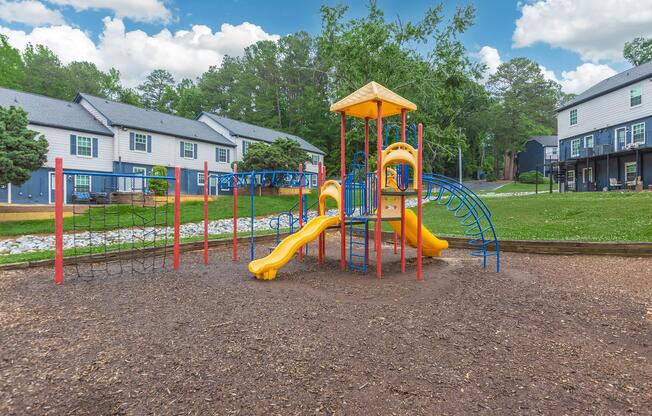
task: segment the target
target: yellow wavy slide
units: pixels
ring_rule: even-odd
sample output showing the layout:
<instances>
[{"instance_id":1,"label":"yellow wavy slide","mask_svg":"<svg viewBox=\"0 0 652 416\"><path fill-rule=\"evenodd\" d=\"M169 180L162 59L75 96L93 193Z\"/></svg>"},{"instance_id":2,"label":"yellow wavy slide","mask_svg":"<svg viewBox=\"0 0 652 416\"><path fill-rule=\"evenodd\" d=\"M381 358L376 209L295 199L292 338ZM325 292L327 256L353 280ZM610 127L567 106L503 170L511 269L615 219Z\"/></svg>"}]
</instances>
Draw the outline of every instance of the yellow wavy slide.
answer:
<instances>
[{"instance_id":1,"label":"yellow wavy slide","mask_svg":"<svg viewBox=\"0 0 652 416\"><path fill-rule=\"evenodd\" d=\"M324 231L329 227L340 224L339 214L336 216L319 216L307 222L303 228L282 240L276 248L267 256L263 258L255 260L249 263L249 271L259 279L270 280L275 278L278 270L293 258L294 254L302 247L319 236ZM325 182L320 193L319 203L322 213L326 208L325 201L328 197L336 200L339 213L340 205L340 185L335 181L330 180Z\"/></svg>"},{"instance_id":2,"label":"yellow wavy slide","mask_svg":"<svg viewBox=\"0 0 652 416\"><path fill-rule=\"evenodd\" d=\"M422 225L422 256L432 257L441 256L442 250L448 249L448 241L439 239L424 226ZM405 212L405 231L406 243L412 247L417 247L417 230L418 220L417 216L412 210L406 209ZM396 233L400 236L401 230L401 221L389 221L390 225Z\"/></svg>"}]
</instances>

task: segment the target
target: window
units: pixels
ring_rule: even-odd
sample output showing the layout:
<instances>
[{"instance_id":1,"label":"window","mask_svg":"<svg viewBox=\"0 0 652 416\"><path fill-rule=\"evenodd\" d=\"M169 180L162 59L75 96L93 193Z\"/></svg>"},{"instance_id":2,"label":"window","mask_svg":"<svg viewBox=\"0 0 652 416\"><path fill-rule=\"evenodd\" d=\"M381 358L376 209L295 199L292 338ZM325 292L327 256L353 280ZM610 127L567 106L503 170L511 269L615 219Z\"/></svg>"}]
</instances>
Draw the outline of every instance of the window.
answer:
<instances>
[{"instance_id":1,"label":"window","mask_svg":"<svg viewBox=\"0 0 652 416\"><path fill-rule=\"evenodd\" d=\"M570 125L573 126L577 124L577 109L574 109L570 111L569 116Z\"/></svg>"},{"instance_id":2,"label":"window","mask_svg":"<svg viewBox=\"0 0 652 416\"><path fill-rule=\"evenodd\" d=\"M89 137L77 136L76 143L77 147L76 154L80 156L91 157L92 155L92 139Z\"/></svg>"},{"instance_id":3,"label":"window","mask_svg":"<svg viewBox=\"0 0 652 416\"><path fill-rule=\"evenodd\" d=\"M314 165L318 165L319 161L319 155L314 155L313 153L312 158L312 164Z\"/></svg>"},{"instance_id":4,"label":"window","mask_svg":"<svg viewBox=\"0 0 652 416\"><path fill-rule=\"evenodd\" d=\"M640 123L632 125L632 142L635 143L644 143L645 141L645 123Z\"/></svg>"},{"instance_id":5,"label":"window","mask_svg":"<svg viewBox=\"0 0 652 416\"><path fill-rule=\"evenodd\" d=\"M218 147L217 150L217 162L222 163L230 163L230 149L226 148Z\"/></svg>"},{"instance_id":6,"label":"window","mask_svg":"<svg viewBox=\"0 0 652 416\"><path fill-rule=\"evenodd\" d=\"M568 170L567 173L567 179L568 189L570 190L574 190L575 188L575 171L573 170Z\"/></svg>"},{"instance_id":7,"label":"window","mask_svg":"<svg viewBox=\"0 0 652 416\"><path fill-rule=\"evenodd\" d=\"M137 133L134 136L134 150L137 151L143 152L147 152L147 136L143 134Z\"/></svg>"},{"instance_id":8,"label":"window","mask_svg":"<svg viewBox=\"0 0 652 416\"><path fill-rule=\"evenodd\" d=\"M91 188L91 182L90 175L75 175L74 178L74 187L75 187L74 191L77 192L90 192Z\"/></svg>"},{"instance_id":9,"label":"window","mask_svg":"<svg viewBox=\"0 0 652 416\"><path fill-rule=\"evenodd\" d=\"M250 145L253 144L253 143L249 141L243 140L243 157L246 154Z\"/></svg>"},{"instance_id":10,"label":"window","mask_svg":"<svg viewBox=\"0 0 652 416\"><path fill-rule=\"evenodd\" d=\"M584 147L587 148L593 148L594 146L594 139L593 135L589 135L584 138Z\"/></svg>"},{"instance_id":11,"label":"window","mask_svg":"<svg viewBox=\"0 0 652 416\"><path fill-rule=\"evenodd\" d=\"M626 182L628 183L632 183L636 182L637 172L637 163L635 162L625 163L625 172Z\"/></svg>"},{"instance_id":12,"label":"window","mask_svg":"<svg viewBox=\"0 0 652 416\"><path fill-rule=\"evenodd\" d=\"M316 175L312 175L311 178L311 186L315 188L317 187L317 177Z\"/></svg>"},{"instance_id":13,"label":"window","mask_svg":"<svg viewBox=\"0 0 652 416\"><path fill-rule=\"evenodd\" d=\"M589 168L584 168L582 172L582 178L584 183L592 183L593 181L593 174L592 167L587 167Z\"/></svg>"},{"instance_id":14,"label":"window","mask_svg":"<svg viewBox=\"0 0 652 416\"><path fill-rule=\"evenodd\" d=\"M139 189L144 189L146 186L146 179L133 178L132 189L132 190ZM134 175L147 175L147 169L143 167L133 167L132 171Z\"/></svg>"},{"instance_id":15,"label":"window","mask_svg":"<svg viewBox=\"0 0 652 416\"><path fill-rule=\"evenodd\" d=\"M635 86L630 88L630 107L634 107L638 106L642 104L642 90L640 86Z\"/></svg>"},{"instance_id":16,"label":"window","mask_svg":"<svg viewBox=\"0 0 652 416\"><path fill-rule=\"evenodd\" d=\"M194 146L193 143L184 143L184 150L183 157L186 158L191 158L191 159L195 158L194 150Z\"/></svg>"},{"instance_id":17,"label":"window","mask_svg":"<svg viewBox=\"0 0 652 416\"><path fill-rule=\"evenodd\" d=\"M571 141L571 157L578 157L580 153L580 151L581 139L575 139Z\"/></svg>"},{"instance_id":18,"label":"window","mask_svg":"<svg viewBox=\"0 0 652 416\"><path fill-rule=\"evenodd\" d=\"M203 186L205 182L204 172L198 172L197 175L197 185Z\"/></svg>"}]
</instances>

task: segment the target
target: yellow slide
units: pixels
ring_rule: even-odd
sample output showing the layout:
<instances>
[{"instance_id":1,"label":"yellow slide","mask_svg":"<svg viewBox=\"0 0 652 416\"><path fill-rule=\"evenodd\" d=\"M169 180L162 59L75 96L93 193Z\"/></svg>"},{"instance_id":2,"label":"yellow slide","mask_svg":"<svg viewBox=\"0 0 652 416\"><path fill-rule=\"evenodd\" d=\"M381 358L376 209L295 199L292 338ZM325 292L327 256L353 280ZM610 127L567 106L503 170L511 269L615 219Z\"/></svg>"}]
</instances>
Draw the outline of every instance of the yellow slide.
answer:
<instances>
[{"instance_id":1,"label":"yellow slide","mask_svg":"<svg viewBox=\"0 0 652 416\"><path fill-rule=\"evenodd\" d=\"M282 240L276 248L267 256L263 258L255 260L249 263L249 271L259 279L271 280L275 278L278 270L289 261L300 248L316 238L329 227L340 224L339 209L340 211L340 185L336 181L330 180L325 182L322 186L319 199L320 212L326 212L326 198L333 198L337 203L338 215L334 216L319 216L309 221L298 231Z\"/></svg>"},{"instance_id":2,"label":"yellow slide","mask_svg":"<svg viewBox=\"0 0 652 416\"><path fill-rule=\"evenodd\" d=\"M448 249L448 242L445 240L441 240L431 233L426 227L422 225L422 255L429 257L441 256L441 250ZM417 229L418 219L416 214L411 210L405 209L405 223L406 241L410 246L415 247L417 246ZM401 228L401 221L389 221L390 225L396 233L400 236Z\"/></svg>"},{"instance_id":3,"label":"yellow slide","mask_svg":"<svg viewBox=\"0 0 652 416\"><path fill-rule=\"evenodd\" d=\"M309 222L297 232L285 238L279 244L269 255L263 258L255 260L249 263L249 271L258 278L267 280L275 278L277 270L287 263L301 247L318 237L324 231L329 227L339 224L339 217L335 216L319 216L309 221Z\"/></svg>"}]
</instances>

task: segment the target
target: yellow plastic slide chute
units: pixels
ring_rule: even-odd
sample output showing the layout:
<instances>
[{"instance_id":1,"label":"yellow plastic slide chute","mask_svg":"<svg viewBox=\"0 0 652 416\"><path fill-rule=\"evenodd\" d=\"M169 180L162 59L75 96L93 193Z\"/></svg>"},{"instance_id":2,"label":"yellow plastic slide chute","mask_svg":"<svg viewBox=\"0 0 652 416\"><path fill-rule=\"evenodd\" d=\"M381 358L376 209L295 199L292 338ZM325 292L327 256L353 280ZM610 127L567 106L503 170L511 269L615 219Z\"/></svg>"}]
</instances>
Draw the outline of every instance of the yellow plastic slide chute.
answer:
<instances>
[{"instance_id":1,"label":"yellow plastic slide chute","mask_svg":"<svg viewBox=\"0 0 652 416\"><path fill-rule=\"evenodd\" d=\"M319 236L324 231L329 227L338 225L340 222L339 214L336 216L319 216L309 221L305 226L295 233L285 238L279 244L269 255L263 258L255 260L249 263L249 271L259 279L271 280L275 278L277 271L293 258L294 254L302 247ZM326 199L331 198L336 200L339 213L340 207L340 185L335 181L330 180L325 182L321 189L319 203L321 212L326 212Z\"/></svg>"},{"instance_id":2,"label":"yellow plastic slide chute","mask_svg":"<svg viewBox=\"0 0 652 416\"><path fill-rule=\"evenodd\" d=\"M435 257L441 256L442 250L449 248L448 241L439 239L433 234L426 227L422 225L422 256ZM417 248L417 238L418 216L411 210L405 209L405 233L406 243L412 247ZM398 191L398 187L396 181L396 171L391 168L387 170L389 174L387 181L388 186ZM401 233L401 221L389 221L389 224L400 237Z\"/></svg>"}]
</instances>

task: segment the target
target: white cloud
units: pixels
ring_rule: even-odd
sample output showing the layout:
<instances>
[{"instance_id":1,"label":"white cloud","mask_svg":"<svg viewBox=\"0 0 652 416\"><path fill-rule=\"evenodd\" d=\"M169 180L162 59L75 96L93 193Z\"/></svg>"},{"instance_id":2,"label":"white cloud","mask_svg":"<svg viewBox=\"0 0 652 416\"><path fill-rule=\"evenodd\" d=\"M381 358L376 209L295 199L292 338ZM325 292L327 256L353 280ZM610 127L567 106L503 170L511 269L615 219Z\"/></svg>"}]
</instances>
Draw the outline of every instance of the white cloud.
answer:
<instances>
[{"instance_id":1,"label":"white cloud","mask_svg":"<svg viewBox=\"0 0 652 416\"><path fill-rule=\"evenodd\" d=\"M478 56L481 62L487 66L487 71L489 75L495 74L498 68L502 63L500 55L497 49L489 46L483 46L478 53Z\"/></svg>"},{"instance_id":2,"label":"white cloud","mask_svg":"<svg viewBox=\"0 0 652 416\"><path fill-rule=\"evenodd\" d=\"M64 16L57 10L50 9L40 2L35 0L15 1L4 1L0 0L0 19L10 23L23 23L32 26L36 26L50 24L64 24Z\"/></svg>"},{"instance_id":3,"label":"white cloud","mask_svg":"<svg viewBox=\"0 0 652 416\"><path fill-rule=\"evenodd\" d=\"M160 0L47 0L51 3L63 6L71 6L75 11L94 10L111 10L117 17L124 18L129 18L136 21L151 22L169 22L172 16L170 10L165 6L164 1Z\"/></svg>"},{"instance_id":4,"label":"white cloud","mask_svg":"<svg viewBox=\"0 0 652 416\"><path fill-rule=\"evenodd\" d=\"M580 54L582 59L594 62L605 59L616 61L621 61L623 44L636 36L652 36L652 0L537 0L521 6L522 15L516 22L516 28L512 36L514 48L527 47L539 42L546 43L553 47L563 48Z\"/></svg>"},{"instance_id":5,"label":"white cloud","mask_svg":"<svg viewBox=\"0 0 652 416\"><path fill-rule=\"evenodd\" d=\"M578 66L575 70L567 71L562 71L561 76L561 80L557 78L554 72L542 66L540 66L545 78L556 81L561 84L563 92L578 94L584 91L599 82L605 79L617 74L617 71L607 65L601 64L585 63Z\"/></svg>"},{"instance_id":6,"label":"white cloud","mask_svg":"<svg viewBox=\"0 0 652 416\"><path fill-rule=\"evenodd\" d=\"M22 50L27 43L47 45L66 63L77 60L94 62L100 68L105 70L114 67L120 70L126 85L133 86L141 82L146 75L153 70L160 68L168 70L179 79L183 77L194 78L206 71L212 65L220 65L224 56L228 54L234 56L241 55L245 47L261 40L278 40L279 36L266 33L261 27L247 22L238 25L222 24L220 31L214 31L209 27L202 25L193 25L190 30L181 30L173 33L165 29L151 36L140 30L126 31L123 21L119 18L105 17L104 22L104 29L97 44L83 31L66 25L35 28L29 33L0 27L0 33L7 35L11 44Z\"/></svg>"}]
</instances>

